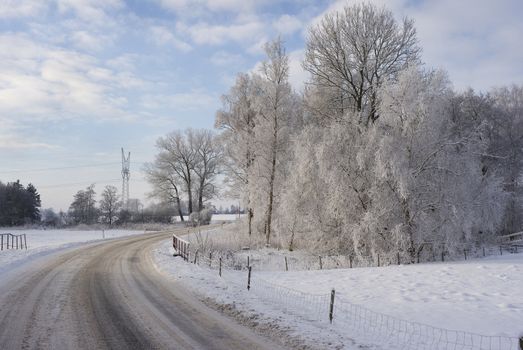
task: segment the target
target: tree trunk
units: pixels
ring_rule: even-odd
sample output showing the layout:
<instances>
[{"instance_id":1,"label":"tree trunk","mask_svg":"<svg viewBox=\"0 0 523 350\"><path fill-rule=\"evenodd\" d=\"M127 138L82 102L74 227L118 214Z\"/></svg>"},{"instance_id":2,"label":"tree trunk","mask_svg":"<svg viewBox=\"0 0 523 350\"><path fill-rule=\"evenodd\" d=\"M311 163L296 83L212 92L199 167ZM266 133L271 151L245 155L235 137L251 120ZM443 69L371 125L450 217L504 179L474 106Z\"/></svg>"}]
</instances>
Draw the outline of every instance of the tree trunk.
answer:
<instances>
[{"instance_id":1,"label":"tree trunk","mask_svg":"<svg viewBox=\"0 0 523 350\"><path fill-rule=\"evenodd\" d=\"M183 214L181 204L180 198L178 196L176 199L178 208L178 212L180 217L181 222L184 222Z\"/></svg>"},{"instance_id":2,"label":"tree trunk","mask_svg":"<svg viewBox=\"0 0 523 350\"><path fill-rule=\"evenodd\" d=\"M193 201L192 194L192 185L190 169L188 165L186 166L187 174L187 183L188 203L188 210L190 215L193 211L193 206L192 199Z\"/></svg>"},{"instance_id":3,"label":"tree trunk","mask_svg":"<svg viewBox=\"0 0 523 350\"><path fill-rule=\"evenodd\" d=\"M274 196L274 187L276 167L277 143L278 131L278 127L277 116L274 119L274 131L273 135L272 156L272 161L270 178L269 185L269 202L267 211L266 245L269 246L271 233L272 220L272 216Z\"/></svg>"},{"instance_id":4,"label":"tree trunk","mask_svg":"<svg viewBox=\"0 0 523 350\"><path fill-rule=\"evenodd\" d=\"M409 241L409 246L407 250L408 253L410 257L411 263L414 263L416 258L416 250L414 240L414 234L412 226L411 219L410 211L408 207L408 203L406 200L402 200L401 205L402 203L402 209L404 217L404 222L407 228L407 232Z\"/></svg>"},{"instance_id":5,"label":"tree trunk","mask_svg":"<svg viewBox=\"0 0 523 350\"><path fill-rule=\"evenodd\" d=\"M204 180L201 180L200 183L200 185L198 193L198 212L201 212L203 208L203 196L204 184Z\"/></svg>"},{"instance_id":6,"label":"tree trunk","mask_svg":"<svg viewBox=\"0 0 523 350\"><path fill-rule=\"evenodd\" d=\"M248 233L250 237L252 233L252 219L254 215L253 210L253 208L249 208L248 211Z\"/></svg>"}]
</instances>

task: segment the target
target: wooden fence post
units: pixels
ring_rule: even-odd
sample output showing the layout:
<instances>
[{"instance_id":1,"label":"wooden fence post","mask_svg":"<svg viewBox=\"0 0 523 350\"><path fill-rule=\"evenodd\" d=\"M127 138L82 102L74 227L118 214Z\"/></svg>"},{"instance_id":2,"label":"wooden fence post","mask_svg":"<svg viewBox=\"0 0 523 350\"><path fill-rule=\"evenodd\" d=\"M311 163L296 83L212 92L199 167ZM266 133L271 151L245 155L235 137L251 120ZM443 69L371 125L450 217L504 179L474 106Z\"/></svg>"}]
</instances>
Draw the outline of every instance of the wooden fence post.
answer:
<instances>
[{"instance_id":1,"label":"wooden fence post","mask_svg":"<svg viewBox=\"0 0 523 350\"><path fill-rule=\"evenodd\" d=\"M444 261L444 251L442 251L441 254L441 259L443 263Z\"/></svg>"},{"instance_id":2,"label":"wooden fence post","mask_svg":"<svg viewBox=\"0 0 523 350\"><path fill-rule=\"evenodd\" d=\"M485 247L482 247L483 255L484 258L486 256L485 251Z\"/></svg>"},{"instance_id":3,"label":"wooden fence post","mask_svg":"<svg viewBox=\"0 0 523 350\"><path fill-rule=\"evenodd\" d=\"M400 265L400 254L401 253L397 252L397 264ZM418 254L418 258L419 260L419 256Z\"/></svg>"},{"instance_id":4,"label":"wooden fence post","mask_svg":"<svg viewBox=\"0 0 523 350\"><path fill-rule=\"evenodd\" d=\"M209 266L211 269L212 265L212 252L210 252L209 255Z\"/></svg>"},{"instance_id":5,"label":"wooden fence post","mask_svg":"<svg viewBox=\"0 0 523 350\"><path fill-rule=\"evenodd\" d=\"M321 271L322 269L322 258L323 257L319 256L319 265Z\"/></svg>"},{"instance_id":6,"label":"wooden fence post","mask_svg":"<svg viewBox=\"0 0 523 350\"><path fill-rule=\"evenodd\" d=\"M222 259L220 256L219 261L219 275L221 278L222 274Z\"/></svg>"},{"instance_id":7,"label":"wooden fence post","mask_svg":"<svg viewBox=\"0 0 523 350\"><path fill-rule=\"evenodd\" d=\"M16 242L16 248L18 251L19 247L19 236L18 235L14 236L17 238L15 238Z\"/></svg>"},{"instance_id":8,"label":"wooden fence post","mask_svg":"<svg viewBox=\"0 0 523 350\"><path fill-rule=\"evenodd\" d=\"M349 257L350 268L354 267L353 266L353 258L351 254Z\"/></svg>"},{"instance_id":9,"label":"wooden fence post","mask_svg":"<svg viewBox=\"0 0 523 350\"><path fill-rule=\"evenodd\" d=\"M248 278L247 287L248 291L250 290L251 278L251 274L252 268L250 265L248 268Z\"/></svg>"},{"instance_id":10,"label":"wooden fence post","mask_svg":"<svg viewBox=\"0 0 523 350\"><path fill-rule=\"evenodd\" d=\"M27 251L27 247L26 234L24 234L24 242L25 248Z\"/></svg>"},{"instance_id":11,"label":"wooden fence post","mask_svg":"<svg viewBox=\"0 0 523 350\"><path fill-rule=\"evenodd\" d=\"M464 256L465 260L467 260L467 256L466 249L464 249L463 252L464 252Z\"/></svg>"},{"instance_id":12,"label":"wooden fence post","mask_svg":"<svg viewBox=\"0 0 523 350\"><path fill-rule=\"evenodd\" d=\"M3 250L3 246L4 236L5 235L1 234L1 250Z\"/></svg>"},{"instance_id":13,"label":"wooden fence post","mask_svg":"<svg viewBox=\"0 0 523 350\"><path fill-rule=\"evenodd\" d=\"M331 324L332 324L333 318L334 304L335 294L335 290L334 287L331 291L330 305L329 310L329 319Z\"/></svg>"},{"instance_id":14,"label":"wooden fence post","mask_svg":"<svg viewBox=\"0 0 523 350\"><path fill-rule=\"evenodd\" d=\"M500 250L500 255L502 255L502 246L501 245L499 246Z\"/></svg>"},{"instance_id":15,"label":"wooden fence post","mask_svg":"<svg viewBox=\"0 0 523 350\"><path fill-rule=\"evenodd\" d=\"M198 250L196 250L194 255L194 259L193 264L196 264L197 262L197 260Z\"/></svg>"},{"instance_id":16,"label":"wooden fence post","mask_svg":"<svg viewBox=\"0 0 523 350\"><path fill-rule=\"evenodd\" d=\"M284 258L285 260L285 268L287 272L288 270L288 263L286 255Z\"/></svg>"},{"instance_id":17,"label":"wooden fence post","mask_svg":"<svg viewBox=\"0 0 523 350\"><path fill-rule=\"evenodd\" d=\"M380 256L381 255L377 254L377 266L380 267Z\"/></svg>"}]
</instances>

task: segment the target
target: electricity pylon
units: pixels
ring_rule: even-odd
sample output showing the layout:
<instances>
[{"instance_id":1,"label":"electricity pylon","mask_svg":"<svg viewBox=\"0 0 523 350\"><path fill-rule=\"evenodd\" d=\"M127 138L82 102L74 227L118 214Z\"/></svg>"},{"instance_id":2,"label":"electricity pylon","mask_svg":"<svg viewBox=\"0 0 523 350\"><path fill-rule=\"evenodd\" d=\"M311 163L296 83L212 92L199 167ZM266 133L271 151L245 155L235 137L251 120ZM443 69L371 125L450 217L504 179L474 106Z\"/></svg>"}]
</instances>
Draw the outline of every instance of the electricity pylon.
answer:
<instances>
[{"instance_id":1,"label":"electricity pylon","mask_svg":"<svg viewBox=\"0 0 523 350\"><path fill-rule=\"evenodd\" d=\"M122 153L122 180L123 178L122 185L122 206L124 209L128 209L129 199L129 189L130 167L130 152L128 152L128 156L126 158L125 156L123 148L121 149Z\"/></svg>"}]
</instances>

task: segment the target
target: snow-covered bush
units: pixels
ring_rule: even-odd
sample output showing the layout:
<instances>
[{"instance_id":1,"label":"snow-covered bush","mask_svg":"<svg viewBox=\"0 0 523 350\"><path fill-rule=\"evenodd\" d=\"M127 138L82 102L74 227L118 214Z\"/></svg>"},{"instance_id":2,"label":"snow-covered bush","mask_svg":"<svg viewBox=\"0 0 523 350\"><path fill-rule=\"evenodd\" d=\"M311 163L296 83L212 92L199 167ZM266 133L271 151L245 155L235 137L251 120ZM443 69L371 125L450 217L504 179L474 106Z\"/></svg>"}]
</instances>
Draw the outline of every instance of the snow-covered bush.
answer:
<instances>
[{"instance_id":1,"label":"snow-covered bush","mask_svg":"<svg viewBox=\"0 0 523 350\"><path fill-rule=\"evenodd\" d=\"M198 212L194 212L189 215L189 220L191 224L195 227L199 225L206 225L210 224L212 218L213 212L209 209L203 209L202 211Z\"/></svg>"}]
</instances>

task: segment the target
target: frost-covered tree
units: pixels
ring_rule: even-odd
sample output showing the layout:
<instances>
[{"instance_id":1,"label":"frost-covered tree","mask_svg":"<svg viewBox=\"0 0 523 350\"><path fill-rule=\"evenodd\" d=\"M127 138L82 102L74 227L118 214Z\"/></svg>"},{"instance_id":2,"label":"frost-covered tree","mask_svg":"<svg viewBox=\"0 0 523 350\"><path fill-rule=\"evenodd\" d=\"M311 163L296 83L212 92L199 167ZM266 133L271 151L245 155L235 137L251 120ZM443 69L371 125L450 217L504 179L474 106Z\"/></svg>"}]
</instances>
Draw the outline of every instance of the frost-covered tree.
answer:
<instances>
[{"instance_id":1,"label":"frost-covered tree","mask_svg":"<svg viewBox=\"0 0 523 350\"><path fill-rule=\"evenodd\" d=\"M500 220L500 215L503 211L503 195L498 178L492 177L486 182L482 172L481 154L487 146L475 128L461 134L456 134L451 111L453 93L445 75L439 72L423 73L417 68L412 68L399 75L398 81L390 82L382 91L381 118L372 133L377 150L375 168L376 178L371 194L373 201L366 219L360 228L360 235L371 239L371 249L382 251L399 251L405 253L412 261L428 243L433 245L443 243L448 250L459 243L471 240L478 231L493 232Z\"/></svg>"},{"instance_id":2,"label":"frost-covered tree","mask_svg":"<svg viewBox=\"0 0 523 350\"><path fill-rule=\"evenodd\" d=\"M503 178L503 185L509 196L508 204L504 219L504 233L509 234L523 230L523 86L512 86L493 90L491 94L494 101L495 115L488 121L490 146L488 150L488 166Z\"/></svg>"},{"instance_id":3,"label":"frost-covered tree","mask_svg":"<svg viewBox=\"0 0 523 350\"><path fill-rule=\"evenodd\" d=\"M254 214L254 209L252 203L252 195L249 189L249 185L250 179L253 175L253 167L255 159L255 128L258 116L255 108L256 88L255 84L250 76L246 74L239 74L236 79L235 85L231 88L228 94L222 96L222 101L223 107L216 114L215 126L223 132L219 137L219 141L222 145L224 155L223 161L226 178L232 196L243 198L244 205L247 209L248 225L248 232L250 236L252 232L252 221Z\"/></svg>"},{"instance_id":4,"label":"frost-covered tree","mask_svg":"<svg viewBox=\"0 0 523 350\"><path fill-rule=\"evenodd\" d=\"M324 116L331 118L345 118L349 116L358 119L358 123L366 126L378 119L377 100L379 86L385 81L394 77L410 64L418 63L420 50L417 44L416 31L412 20L405 18L400 25L394 18L392 12L384 8L379 8L372 4L362 3L363 4L348 5L341 11L325 15L318 25L311 28L309 32L304 67L312 76L310 83L315 91L324 97L322 103L331 112ZM356 113L345 114L348 110Z\"/></svg>"},{"instance_id":5,"label":"frost-covered tree","mask_svg":"<svg viewBox=\"0 0 523 350\"><path fill-rule=\"evenodd\" d=\"M391 12L368 4L345 6L343 11L327 15L309 31L304 68L312 74L301 102L292 92L287 81L287 59L279 41L267 45L268 56L261 73L241 76L224 100L224 109L217 114L217 125L224 130L221 135L226 151L230 173L248 200L248 206L256 213L253 228L264 235L268 244L275 233L287 248L291 250L301 245L332 254L348 254L362 258L379 256L390 261L400 252L403 261L412 261L430 249L453 251L466 244L490 241L503 225L506 231L516 230L523 224L521 174L523 162L522 88L498 89L490 94L477 94L471 90L456 94L444 72L425 71L420 63L415 29L411 20L395 21Z\"/></svg>"},{"instance_id":6,"label":"frost-covered tree","mask_svg":"<svg viewBox=\"0 0 523 350\"><path fill-rule=\"evenodd\" d=\"M266 244L269 245L273 228L273 221L279 195L282 190L282 184L286 168L285 162L289 144L289 138L294 128L299 127L299 113L300 109L298 97L293 92L288 79L289 71L288 57L280 39L268 43L265 47L267 58L262 63L260 75L255 77L258 81L260 89L256 98L256 111L258 115L258 122L255 127L256 141L256 158L255 167L256 181L249 184L257 196L258 203L263 209L263 228Z\"/></svg>"}]
</instances>

